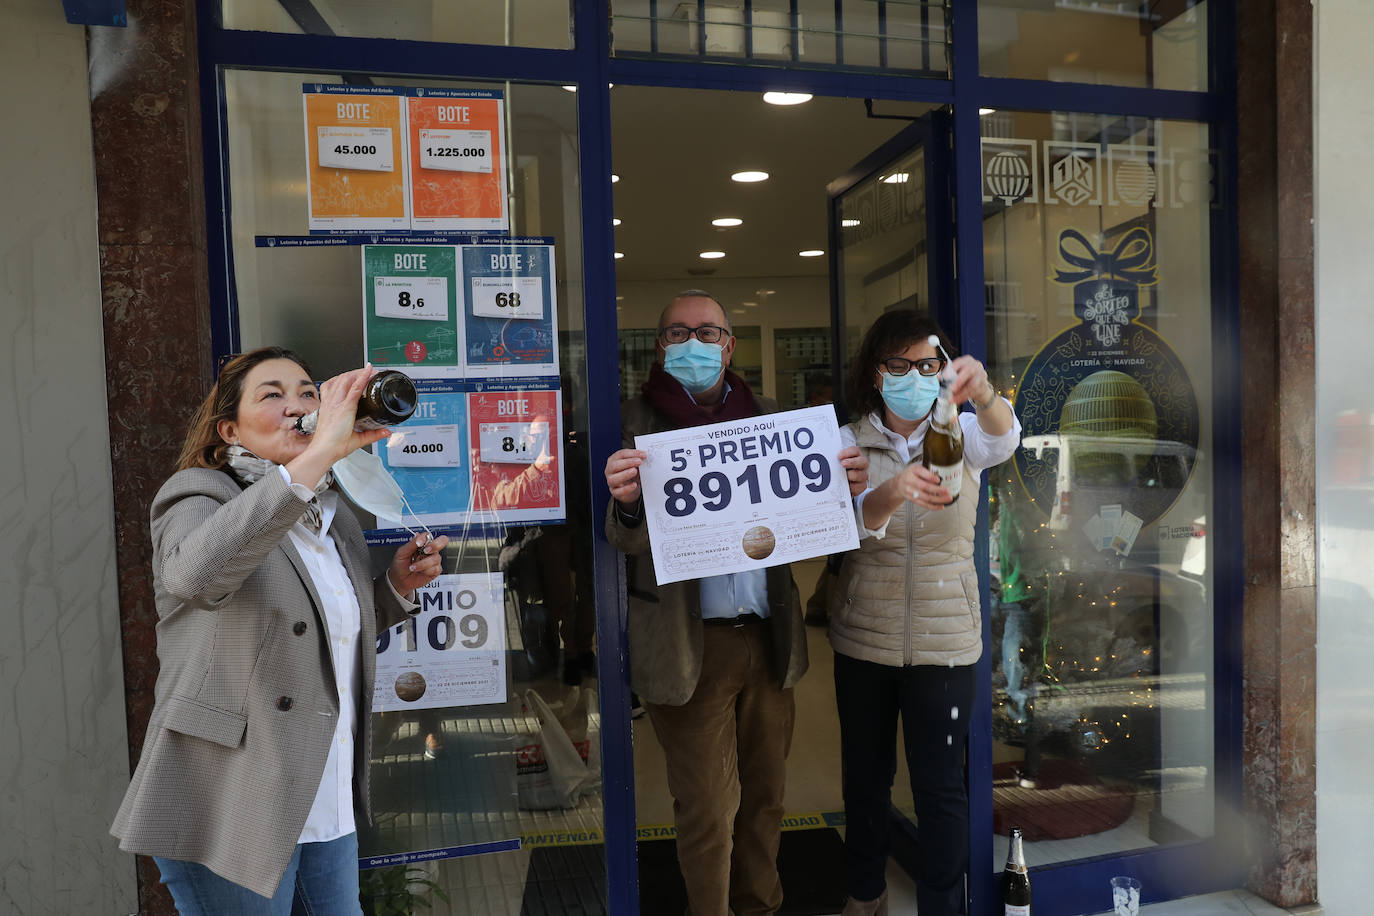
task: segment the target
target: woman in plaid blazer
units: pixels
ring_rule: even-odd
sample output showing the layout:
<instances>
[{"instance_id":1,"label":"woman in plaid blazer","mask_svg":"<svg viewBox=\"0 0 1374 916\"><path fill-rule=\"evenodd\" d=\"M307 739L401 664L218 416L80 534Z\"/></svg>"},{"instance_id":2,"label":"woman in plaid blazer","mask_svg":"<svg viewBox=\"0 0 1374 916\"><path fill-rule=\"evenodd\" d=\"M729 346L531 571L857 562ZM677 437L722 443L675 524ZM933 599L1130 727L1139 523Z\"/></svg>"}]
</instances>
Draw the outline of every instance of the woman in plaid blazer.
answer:
<instances>
[{"instance_id":1,"label":"woman in plaid blazer","mask_svg":"<svg viewBox=\"0 0 1374 916\"><path fill-rule=\"evenodd\" d=\"M160 672L143 752L112 829L124 850L154 856L181 914L358 914L356 825L370 820L367 772L377 627L392 625L414 611L413 591L439 575L446 538L419 536L400 548L385 572L374 579L360 525L331 487L330 466L348 453L388 436L385 430L354 431L356 404L372 367L347 372L316 387L304 362L288 350L266 347L231 359L194 418L177 470L156 495L151 513ZM296 431L295 419L318 409L320 418L313 436Z\"/></svg>"}]
</instances>

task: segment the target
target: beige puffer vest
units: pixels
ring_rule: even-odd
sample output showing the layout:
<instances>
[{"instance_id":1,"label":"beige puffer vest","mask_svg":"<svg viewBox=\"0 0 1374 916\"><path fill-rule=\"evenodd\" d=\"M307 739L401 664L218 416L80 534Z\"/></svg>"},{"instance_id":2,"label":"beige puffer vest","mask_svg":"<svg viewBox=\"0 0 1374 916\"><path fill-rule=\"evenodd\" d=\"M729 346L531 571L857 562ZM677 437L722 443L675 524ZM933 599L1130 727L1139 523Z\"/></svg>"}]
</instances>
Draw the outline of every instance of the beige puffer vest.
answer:
<instances>
[{"instance_id":1,"label":"beige puffer vest","mask_svg":"<svg viewBox=\"0 0 1374 916\"><path fill-rule=\"evenodd\" d=\"M831 598L829 639L835 651L850 657L886 665L972 665L982 652L979 590L973 559L973 539L977 511L978 477L966 465L964 490L956 504L941 510L930 510L908 503L892 515L884 538L863 538L858 549L847 554ZM901 471L904 465L887 438L865 417L849 426L869 461L869 486L876 487Z\"/></svg>"}]
</instances>

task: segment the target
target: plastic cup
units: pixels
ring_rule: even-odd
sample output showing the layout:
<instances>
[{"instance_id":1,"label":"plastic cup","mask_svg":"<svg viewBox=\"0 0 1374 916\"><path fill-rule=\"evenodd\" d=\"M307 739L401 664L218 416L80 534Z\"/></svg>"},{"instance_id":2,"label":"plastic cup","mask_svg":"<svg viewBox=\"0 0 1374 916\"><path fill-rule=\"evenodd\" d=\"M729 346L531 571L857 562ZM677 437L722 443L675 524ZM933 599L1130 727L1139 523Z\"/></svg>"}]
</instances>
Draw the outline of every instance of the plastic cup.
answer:
<instances>
[{"instance_id":1,"label":"plastic cup","mask_svg":"<svg viewBox=\"0 0 1374 916\"><path fill-rule=\"evenodd\" d=\"M1138 916L1140 902L1141 882L1133 877L1119 876L1111 879L1113 905L1116 916Z\"/></svg>"}]
</instances>

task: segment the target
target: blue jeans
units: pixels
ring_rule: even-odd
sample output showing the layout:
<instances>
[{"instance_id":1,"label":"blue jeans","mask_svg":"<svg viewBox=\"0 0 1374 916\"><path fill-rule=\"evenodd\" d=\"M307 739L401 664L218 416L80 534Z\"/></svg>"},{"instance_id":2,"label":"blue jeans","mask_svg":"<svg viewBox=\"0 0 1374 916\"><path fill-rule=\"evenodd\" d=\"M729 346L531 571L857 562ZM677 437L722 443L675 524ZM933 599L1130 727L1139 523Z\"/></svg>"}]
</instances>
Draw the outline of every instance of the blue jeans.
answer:
<instances>
[{"instance_id":1,"label":"blue jeans","mask_svg":"<svg viewBox=\"0 0 1374 916\"><path fill-rule=\"evenodd\" d=\"M274 897L265 898L216 874L202 864L153 857L171 894L180 916L360 916L357 835L353 833L331 841L298 844Z\"/></svg>"}]
</instances>

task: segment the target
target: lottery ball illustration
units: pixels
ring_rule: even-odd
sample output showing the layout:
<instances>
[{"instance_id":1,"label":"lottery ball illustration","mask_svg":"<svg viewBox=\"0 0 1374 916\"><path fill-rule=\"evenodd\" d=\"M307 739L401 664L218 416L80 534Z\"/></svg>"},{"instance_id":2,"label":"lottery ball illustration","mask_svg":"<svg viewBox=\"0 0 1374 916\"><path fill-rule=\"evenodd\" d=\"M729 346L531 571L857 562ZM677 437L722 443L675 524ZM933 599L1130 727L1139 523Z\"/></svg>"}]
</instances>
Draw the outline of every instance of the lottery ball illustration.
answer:
<instances>
[{"instance_id":1,"label":"lottery ball illustration","mask_svg":"<svg viewBox=\"0 0 1374 916\"><path fill-rule=\"evenodd\" d=\"M749 529L745 533L742 540L742 547L747 556L755 560L760 560L770 556L776 545L774 533L766 526L759 525Z\"/></svg>"},{"instance_id":2,"label":"lottery ball illustration","mask_svg":"<svg viewBox=\"0 0 1374 916\"><path fill-rule=\"evenodd\" d=\"M394 686L396 694L403 702L415 702L423 696L426 690L426 682L420 673L415 671L407 671L397 677Z\"/></svg>"}]
</instances>

